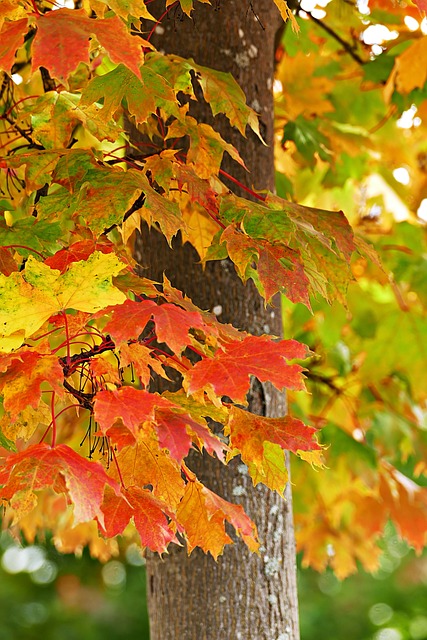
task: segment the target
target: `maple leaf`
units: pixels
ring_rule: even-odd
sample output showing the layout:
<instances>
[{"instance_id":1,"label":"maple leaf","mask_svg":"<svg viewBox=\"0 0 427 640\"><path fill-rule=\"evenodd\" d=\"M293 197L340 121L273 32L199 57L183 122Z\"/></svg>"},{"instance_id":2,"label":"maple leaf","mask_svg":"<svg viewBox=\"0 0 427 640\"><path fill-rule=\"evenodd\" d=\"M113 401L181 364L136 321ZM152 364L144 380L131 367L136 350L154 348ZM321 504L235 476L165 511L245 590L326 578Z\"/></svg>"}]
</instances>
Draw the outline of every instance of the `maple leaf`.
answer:
<instances>
[{"instance_id":1,"label":"maple leaf","mask_svg":"<svg viewBox=\"0 0 427 640\"><path fill-rule=\"evenodd\" d=\"M160 291L155 287L156 283L148 278L143 278L137 275L132 270L128 270L113 278L113 283L119 290L127 293L132 292L137 296L158 297Z\"/></svg>"},{"instance_id":2,"label":"maple leaf","mask_svg":"<svg viewBox=\"0 0 427 640\"><path fill-rule=\"evenodd\" d=\"M111 277L119 273L125 266L115 255L95 252L86 260L71 264L64 275L29 256L24 273L12 273L8 278L0 274L0 298L1 302L0 315L0 349L9 350L20 345L25 337L33 335L51 315L70 308L87 312L94 312L112 303L122 303L125 296L111 284Z\"/></svg>"},{"instance_id":3,"label":"maple leaf","mask_svg":"<svg viewBox=\"0 0 427 640\"><path fill-rule=\"evenodd\" d=\"M234 327L230 324L219 323L215 315L209 312L203 311L192 302L191 299L186 296L180 291L172 286L166 276L164 276L163 287L163 291L162 295L169 301L191 312L196 312L201 314L205 323L210 326L212 334L220 334L225 341L240 339L245 334Z\"/></svg>"},{"instance_id":4,"label":"maple leaf","mask_svg":"<svg viewBox=\"0 0 427 640\"><path fill-rule=\"evenodd\" d=\"M181 463L188 454L192 443L192 439L187 430L187 425L195 422L188 417L168 412L164 412L160 411L156 411L156 423L155 427L159 440L160 446L169 450L171 457Z\"/></svg>"},{"instance_id":5,"label":"maple leaf","mask_svg":"<svg viewBox=\"0 0 427 640\"><path fill-rule=\"evenodd\" d=\"M243 461L247 466L254 483L262 482L282 495L288 478L285 463L284 450L289 450L296 454L301 451L321 450L320 446L313 438L316 429L305 425L300 420L287 416L280 418L270 418L252 414L235 407L230 407L230 420L226 425L224 433L230 436L231 457L239 453Z\"/></svg>"},{"instance_id":6,"label":"maple leaf","mask_svg":"<svg viewBox=\"0 0 427 640\"><path fill-rule=\"evenodd\" d=\"M381 468L380 483L380 495L390 512L390 516L401 534L420 554L426 543L427 519L427 489L420 486L384 461Z\"/></svg>"},{"instance_id":7,"label":"maple leaf","mask_svg":"<svg viewBox=\"0 0 427 640\"><path fill-rule=\"evenodd\" d=\"M74 507L74 521L76 525L96 518L103 524L103 514L100 506L103 498L104 486L109 485L119 496L120 492L120 485L107 475L100 463L88 461L72 450L69 446L61 444L53 448L42 443L37 445L33 445L21 452L9 455L3 467L0 471L0 484L3 484L2 495L4 499L9 500L18 492L23 492L27 495L32 492L51 486L57 493L66 492Z\"/></svg>"},{"instance_id":8,"label":"maple leaf","mask_svg":"<svg viewBox=\"0 0 427 640\"><path fill-rule=\"evenodd\" d=\"M138 337L143 331L148 322L152 317L154 311L157 307L156 303L150 300L143 300L139 302L130 300L126 300L120 305L111 309L111 318L104 327L104 331L110 335L117 344L126 342L127 340Z\"/></svg>"},{"instance_id":9,"label":"maple leaf","mask_svg":"<svg viewBox=\"0 0 427 640\"><path fill-rule=\"evenodd\" d=\"M123 304L112 309L111 318L103 329L111 335L117 343L124 342L130 338L139 336L150 319L154 318L158 341L167 343L174 352L179 354L184 348L192 343L188 333L191 328L199 328L208 332L209 329L198 312L192 312L184 310L173 304L167 303L159 305L150 300L143 300L139 302L126 300Z\"/></svg>"},{"instance_id":10,"label":"maple leaf","mask_svg":"<svg viewBox=\"0 0 427 640\"><path fill-rule=\"evenodd\" d=\"M166 505L154 497L151 491L137 487L128 487L121 497L117 495L107 487L102 508L104 515L104 524L103 528L106 535L110 537L122 533L132 517L136 528L140 536L141 544L153 551L160 553L166 552L169 542L179 544L174 531L165 514L168 510Z\"/></svg>"},{"instance_id":11,"label":"maple leaf","mask_svg":"<svg viewBox=\"0 0 427 640\"><path fill-rule=\"evenodd\" d=\"M18 0L3 0L0 7L0 30L6 18L11 21L15 21L23 17L27 18L27 8L19 3Z\"/></svg>"},{"instance_id":12,"label":"maple leaf","mask_svg":"<svg viewBox=\"0 0 427 640\"><path fill-rule=\"evenodd\" d=\"M191 17L191 13L193 10L193 0L179 0L180 5L184 13L190 17ZM174 2L174 0L167 0L166 5L167 6L171 6Z\"/></svg>"},{"instance_id":13,"label":"maple leaf","mask_svg":"<svg viewBox=\"0 0 427 640\"><path fill-rule=\"evenodd\" d=\"M283 293L293 302L301 302L311 309L308 293L308 287L309 281L305 273L303 264L300 256L298 252L288 247L284 246L272 245L268 243L262 243L257 268L258 276L264 290L264 296L267 303L279 291Z\"/></svg>"},{"instance_id":14,"label":"maple leaf","mask_svg":"<svg viewBox=\"0 0 427 640\"><path fill-rule=\"evenodd\" d=\"M63 230L60 224L56 222L25 218L16 221L12 226L0 223L0 246L18 245L15 250L23 255L27 256L32 253L28 249L33 249L40 253L53 253L58 250L59 246L58 240L63 236Z\"/></svg>"},{"instance_id":15,"label":"maple leaf","mask_svg":"<svg viewBox=\"0 0 427 640\"><path fill-rule=\"evenodd\" d=\"M203 123L199 124L195 119L190 116L185 116L173 122L168 129L167 139L189 136L190 140L190 145L186 159L188 164L192 164L196 174L202 178L209 178L213 175L217 175L221 164L224 152L227 151L232 158L244 167L245 165L237 150L231 144L226 142L211 126Z\"/></svg>"},{"instance_id":16,"label":"maple leaf","mask_svg":"<svg viewBox=\"0 0 427 640\"><path fill-rule=\"evenodd\" d=\"M182 92L195 99L191 73L191 66L188 61L178 56L168 54L163 55L156 51L152 51L146 55L144 66L152 70L160 76L166 79L169 85L173 87L176 92Z\"/></svg>"},{"instance_id":17,"label":"maple leaf","mask_svg":"<svg viewBox=\"0 0 427 640\"><path fill-rule=\"evenodd\" d=\"M37 428L41 425L46 429L50 424L52 420L51 408L43 402L39 402L38 406L35 408L28 406L20 412L16 419L13 420L11 415L5 412L0 421L0 427L4 436L14 442L19 439L28 440L32 437ZM7 447L11 450L16 450L16 448Z\"/></svg>"},{"instance_id":18,"label":"maple leaf","mask_svg":"<svg viewBox=\"0 0 427 640\"><path fill-rule=\"evenodd\" d=\"M143 390L139 390L132 387L123 387L114 391L103 390L96 394L94 402L94 412L95 418L104 434L108 434L108 430L119 418L137 440L140 428L144 421L154 421L155 410L163 407L168 408L173 404L157 394L153 394Z\"/></svg>"},{"instance_id":19,"label":"maple leaf","mask_svg":"<svg viewBox=\"0 0 427 640\"><path fill-rule=\"evenodd\" d=\"M222 424L228 420L228 410L224 407L216 407L212 405L195 402L193 398L188 396L181 390L179 392L171 393L166 392L163 396L173 402L176 406L175 411L181 409L183 413L192 418L192 420L187 420L186 425L187 432L191 435L193 441L201 451L203 446L210 455L216 454L219 460L224 461L224 452L229 449L220 438L214 434L206 424L206 418Z\"/></svg>"},{"instance_id":20,"label":"maple leaf","mask_svg":"<svg viewBox=\"0 0 427 640\"><path fill-rule=\"evenodd\" d=\"M94 34L102 47L106 49L112 61L116 63L123 63L137 75L139 75L139 68L143 61L143 56L141 44L138 38L131 36L120 19L116 17L104 19L92 19L88 17L84 9L73 10L64 8L54 11L50 11L36 18L38 30L34 40L32 70L42 67L47 68L55 78L65 82L81 61L89 64L89 38Z\"/></svg>"},{"instance_id":21,"label":"maple leaf","mask_svg":"<svg viewBox=\"0 0 427 640\"><path fill-rule=\"evenodd\" d=\"M102 433L107 434L113 439L123 440L123 435L110 429L120 419L138 442L144 437L144 423L152 424L157 435L160 447L168 449L172 457L179 462L188 454L193 439L199 444L204 446L211 455L215 452L220 460L224 460L224 446L219 439L214 436L203 422L195 420L185 412L185 408L162 396L129 387L124 387L114 391L105 390L96 394L94 404L94 413Z\"/></svg>"},{"instance_id":22,"label":"maple leaf","mask_svg":"<svg viewBox=\"0 0 427 640\"><path fill-rule=\"evenodd\" d=\"M6 372L0 374L0 390L4 398L4 406L14 421L22 410L29 406L36 409L40 401L41 395L41 383L47 381L50 385L61 397L65 394L61 383L63 376L63 371L56 355L49 355L35 351L16 352L10 360L11 365Z\"/></svg>"},{"instance_id":23,"label":"maple leaf","mask_svg":"<svg viewBox=\"0 0 427 640\"><path fill-rule=\"evenodd\" d=\"M247 105L245 95L230 73L210 69L197 64L192 59L186 62L193 68L196 73L196 77L203 91L205 99L209 104L212 110L214 116L220 113L224 113L230 121L231 125L236 127L244 136L247 124L258 136L262 140L259 130L259 124L256 112Z\"/></svg>"},{"instance_id":24,"label":"maple leaf","mask_svg":"<svg viewBox=\"0 0 427 640\"><path fill-rule=\"evenodd\" d=\"M93 78L82 93L81 106L88 105L103 99L103 105L100 111L106 122L112 119L120 108L124 100L130 116L134 117L137 124L146 122L151 113L155 113L160 104L170 115L178 115L178 109L173 88L168 84L167 80L146 65L142 66L140 70L141 79L137 77L124 65L119 65L117 68L104 75Z\"/></svg>"},{"instance_id":25,"label":"maple leaf","mask_svg":"<svg viewBox=\"0 0 427 640\"><path fill-rule=\"evenodd\" d=\"M182 477L180 465L163 450L159 445L156 435L151 426L139 434L136 445L126 446L117 454L117 464L124 482L125 487L137 486L141 487L152 486L153 495L163 502L171 512L175 513L183 495L185 483ZM111 470L112 475L115 470Z\"/></svg>"},{"instance_id":26,"label":"maple leaf","mask_svg":"<svg viewBox=\"0 0 427 640\"><path fill-rule=\"evenodd\" d=\"M107 0L101 0L99 1L109 6L116 14L124 18L131 16L137 18L142 18L150 20L155 20L148 10L144 1L145 0Z\"/></svg>"},{"instance_id":27,"label":"maple leaf","mask_svg":"<svg viewBox=\"0 0 427 640\"><path fill-rule=\"evenodd\" d=\"M191 200L197 203L209 213L213 214L216 218L218 211L217 197L208 180L200 178L196 173L191 165L178 165L174 167L174 173L181 191L185 188Z\"/></svg>"},{"instance_id":28,"label":"maple leaf","mask_svg":"<svg viewBox=\"0 0 427 640\"><path fill-rule=\"evenodd\" d=\"M146 179L143 187L145 195L144 207L140 211L142 218L152 227L156 222L170 245L173 236L181 229L185 231L185 225L178 204L170 200L166 197L156 192L149 184Z\"/></svg>"},{"instance_id":29,"label":"maple leaf","mask_svg":"<svg viewBox=\"0 0 427 640\"><path fill-rule=\"evenodd\" d=\"M227 447L215 436L211 432L209 428L203 423L197 422L188 415L159 409L156 413L155 429L158 436L160 446L168 449L172 458L181 463L188 453L193 440L198 443L201 450L204 445L207 452L213 456L214 451L222 462L224 459L224 451Z\"/></svg>"},{"instance_id":30,"label":"maple leaf","mask_svg":"<svg viewBox=\"0 0 427 640\"><path fill-rule=\"evenodd\" d=\"M77 106L79 99L75 95L65 92L49 92L33 102L30 107L27 106L22 113L29 113L30 115L34 139L41 143L45 149L55 149L67 146L71 138L71 135L76 126L81 120Z\"/></svg>"},{"instance_id":31,"label":"maple leaf","mask_svg":"<svg viewBox=\"0 0 427 640\"><path fill-rule=\"evenodd\" d=\"M262 292L267 303L279 291L283 292L292 302L300 302L310 308L310 302L308 292L310 283L305 273L300 253L284 245L274 245L268 242L247 236L237 229L235 225L229 225L221 235L221 241L226 243L228 255L235 265L240 276L244 282L251 276L257 285L259 280ZM254 275L253 262L257 261L257 273Z\"/></svg>"},{"instance_id":32,"label":"maple leaf","mask_svg":"<svg viewBox=\"0 0 427 640\"><path fill-rule=\"evenodd\" d=\"M153 350L139 343L134 343L128 344L124 343L120 345L120 362L123 367L131 365L135 373L139 378L144 387L148 387L150 380L152 370L158 375L162 377L166 377L165 372L160 362L156 358Z\"/></svg>"},{"instance_id":33,"label":"maple leaf","mask_svg":"<svg viewBox=\"0 0 427 640\"><path fill-rule=\"evenodd\" d=\"M281 16L285 22L290 19L292 25L292 29L295 33L299 33L300 29L295 17L292 12L285 0L274 0L275 3L280 12Z\"/></svg>"},{"instance_id":34,"label":"maple leaf","mask_svg":"<svg viewBox=\"0 0 427 640\"><path fill-rule=\"evenodd\" d=\"M0 272L7 276L11 275L12 273L19 270L18 266L11 254L11 250L7 249L3 247L0 247Z\"/></svg>"},{"instance_id":35,"label":"maple leaf","mask_svg":"<svg viewBox=\"0 0 427 640\"><path fill-rule=\"evenodd\" d=\"M5 22L0 29L0 69L8 73L10 73L12 67L15 61L15 54L17 49L23 45L25 36L28 29L28 18L24 18L20 20Z\"/></svg>"},{"instance_id":36,"label":"maple leaf","mask_svg":"<svg viewBox=\"0 0 427 640\"><path fill-rule=\"evenodd\" d=\"M246 514L240 505L232 505L215 494L196 479L190 471L190 479L185 488L184 496L177 510L177 517L184 530L187 543L188 554L197 546L206 552L210 552L216 560L222 553L225 545L233 542L225 530L225 519L229 522L252 550L256 550L258 546L256 528L254 524Z\"/></svg>"},{"instance_id":37,"label":"maple leaf","mask_svg":"<svg viewBox=\"0 0 427 640\"><path fill-rule=\"evenodd\" d=\"M57 269L63 274L72 263L86 260L96 251L103 253L112 253L114 250L114 245L110 241L89 239L87 240L82 240L74 243L64 249L62 249L44 261L44 264L48 265L51 269Z\"/></svg>"},{"instance_id":38,"label":"maple leaf","mask_svg":"<svg viewBox=\"0 0 427 640\"><path fill-rule=\"evenodd\" d=\"M124 172L121 168L103 166L99 165L92 154L84 151L76 150L61 158L57 164L53 176L53 181L64 186L71 194L75 193L74 209L77 215L82 216L91 229L94 235L99 235L107 228L113 225L121 224L125 213L145 189L150 189L147 179L138 172L134 171ZM65 199L64 208L68 208L70 204L69 200Z\"/></svg>"},{"instance_id":39,"label":"maple leaf","mask_svg":"<svg viewBox=\"0 0 427 640\"><path fill-rule=\"evenodd\" d=\"M258 483L262 483L282 496L283 496L289 478L284 450L278 445L267 441L262 444L262 456L255 462L248 462L248 471L255 487Z\"/></svg>"},{"instance_id":40,"label":"maple leaf","mask_svg":"<svg viewBox=\"0 0 427 640\"><path fill-rule=\"evenodd\" d=\"M66 153L64 150L56 150L54 151L28 151L9 157L6 162L8 167L13 169L25 165L25 185L28 192L31 192L41 188L46 184L52 183L52 173L56 166L60 157Z\"/></svg>"},{"instance_id":41,"label":"maple leaf","mask_svg":"<svg viewBox=\"0 0 427 640\"><path fill-rule=\"evenodd\" d=\"M215 235L218 231L219 224L196 202L181 203L185 194L181 194L180 205L184 223L186 228L182 232L183 244L187 241L195 248L202 262L206 259L208 249L212 243Z\"/></svg>"},{"instance_id":42,"label":"maple leaf","mask_svg":"<svg viewBox=\"0 0 427 640\"><path fill-rule=\"evenodd\" d=\"M189 394L211 385L218 396L226 395L236 402L245 403L245 397L250 385L250 374L258 377L261 382L269 381L278 389L287 388L301 390L305 388L301 375L302 367L298 365L288 365L285 360L296 358L306 358L307 350L305 346L293 340L274 342L268 337L246 336L243 340L227 343L226 350L220 348L212 358L205 358L197 363L185 376Z\"/></svg>"}]
</instances>

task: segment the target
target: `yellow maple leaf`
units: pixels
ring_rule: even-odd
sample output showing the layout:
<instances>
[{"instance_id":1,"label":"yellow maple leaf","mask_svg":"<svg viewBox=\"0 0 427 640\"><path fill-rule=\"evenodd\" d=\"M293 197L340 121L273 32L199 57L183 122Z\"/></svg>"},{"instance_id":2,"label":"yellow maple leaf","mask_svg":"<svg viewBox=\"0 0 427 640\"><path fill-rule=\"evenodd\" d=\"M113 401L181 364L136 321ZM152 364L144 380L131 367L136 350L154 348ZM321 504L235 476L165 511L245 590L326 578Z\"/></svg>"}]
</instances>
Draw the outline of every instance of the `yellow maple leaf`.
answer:
<instances>
[{"instance_id":1,"label":"yellow maple leaf","mask_svg":"<svg viewBox=\"0 0 427 640\"><path fill-rule=\"evenodd\" d=\"M325 77L315 76L316 66L316 57L298 53L290 62L288 57L284 56L278 68L277 76L283 86L283 98L277 103L279 119L282 115L282 110L288 120L293 120L299 115L313 116L333 111L332 103L324 96L333 91L334 85L333 81ZM310 77L310 83L305 80Z\"/></svg>"},{"instance_id":2,"label":"yellow maple leaf","mask_svg":"<svg viewBox=\"0 0 427 640\"><path fill-rule=\"evenodd\" d=\"M208 248L212 243L214 235L218 232L219 226L207 213L203 208L196 203L187 201L187 205L181 206L181 211L186 227L184 232L182 233L184 242L186 239L195 248L199 255L202 262L206 256Z\"/></svg>"},{"instance_id":3,"label":"yellow maple leaf","mask_svg":"<svg viewBox=\"0 0 427 640\"><path fill-rule=\"evenodd\" d=\"M279 10L282 17L285 22L289 19L291 21L292 29L297 34L300 30L299 26L294 16L285 0L274 0L276 5Z\"/></svg>"},{"instance_id":4,"label":"yellow maple leaf","mask_svg":"<svg viewBox=\"0 0 427 640\"><path fill-rule=\"evenodd\" d=\"M112 285L111 278L119 273L125 266L115 255L94 252L87 260L73 263L64 274L36 260L30 256L26 265L25 271L21 273L15 272L8 276L0 275L0 351L8 352L20 346L24 339L32 335L54 314L69 309L92 313L100 310L108 306L124 302L126 296Z\"/></svg>"},{"instance_id":5,"label":"yellow maple leaf","mask_svg":"<svg viewBox=\"0 0 427 640\"><path fill-rule=\"evenodd\" d=\"M50 408L45 403L41 402L36 409L28 405L19 415L16 421L12 422L11 416L5 412L0 421L0 428L4 435L11 440L15 441L16 439L21 438L25 440L29 440L39 425L43 425L47 427L50 423L52 419Z\"/></svg>"},{"instance_id":6,"label":"yellow maple leaf","mask_svg":"<svg viewBox=\"0 0 427 640\"><path fill-rule=\"evenodd\" d=\"M385 87L384 92L385 98L389 101L393 93L395 87L399 93L409 94L413 89L423 87L427 79L427 37L423 37L417 40L400 55L396 57L394 67Z\"/></svg>"}]
</instances>

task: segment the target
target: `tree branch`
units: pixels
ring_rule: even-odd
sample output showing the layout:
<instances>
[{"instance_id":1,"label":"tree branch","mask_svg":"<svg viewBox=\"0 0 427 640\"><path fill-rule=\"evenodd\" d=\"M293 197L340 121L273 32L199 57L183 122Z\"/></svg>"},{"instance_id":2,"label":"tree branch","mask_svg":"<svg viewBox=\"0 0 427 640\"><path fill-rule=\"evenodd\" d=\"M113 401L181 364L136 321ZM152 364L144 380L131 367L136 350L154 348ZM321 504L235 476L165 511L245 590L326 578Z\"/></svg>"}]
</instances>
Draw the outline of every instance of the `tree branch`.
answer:
<instances>
[{"instance_id":1,"label":"tree branch","mask_svg":"<svg viewBox=\"0 0 427 640\"><path fill-rule=\"evenodd\" d=\"M367 63L354 51L354 48L330 27L325 23L321 20L315 17L309 12L305 11L311 20L330 35L334 39L341 44L344 49L359 65L363 66Z\"/></svg>"}]
</instances>

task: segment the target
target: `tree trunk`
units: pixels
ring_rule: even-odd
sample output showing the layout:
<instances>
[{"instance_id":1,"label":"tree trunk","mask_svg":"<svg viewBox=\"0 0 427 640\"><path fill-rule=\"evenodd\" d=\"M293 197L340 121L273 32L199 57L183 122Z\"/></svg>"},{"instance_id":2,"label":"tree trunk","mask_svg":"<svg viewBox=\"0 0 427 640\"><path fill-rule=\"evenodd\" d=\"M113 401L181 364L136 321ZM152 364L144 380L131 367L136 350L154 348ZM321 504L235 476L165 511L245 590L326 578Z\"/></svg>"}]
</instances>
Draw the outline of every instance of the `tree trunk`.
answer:
<instances>
[{"instance_id":1,"label":"tree trunk","mask_svg":"<svg viewBox=\"0 0 427 640\"><path fill-rule=\"evenodd\" d=\"M191 457L189 465L203 482L224 498L241 504L257 524L262 545L260 555L251 554L240 540L226 547L224 554L217 562L197 549L188 557L185 548L173 547L164 559L150 554L147 560L148 602L152 640L299 640L296 586L295 549L289 483L285 501L260 485L254 488L244 465L236 459L227 467L206 455ZM272 0L228 0L224 2L212 0L212 6L196 2L192 22L175 9L162 23L155 44L160 49L185 57L192 57L199 64L232 73L246 94L248 102L260 115L262 135L269 145L265 147L251 132L246 140L222 118L215 118L214 125L224 137L238 148L251 173L247 173L236 164L225 163L224 168L243 183L258 189L274 187L273 149L273 107L272 90L274 66L274 42L280 19ZM199 307L220 312L219 319L255 334L270 333L279 335L281 331L280 305L267 309L252 284L244 286L236 275L233 265L227 261L209 263L203 272L195 252L188 244L182 247L178 238L171 252L162 236L154 231L144 231L136 244L136 256L146 275L160 281L164 271L175 287L183 290ZM285 398L269 385L254 380L249 398L251 411L272 416L285 414ZM149 5L153 15L161 15L161 8L155 2Z\"/></svg>"}]
</instances>

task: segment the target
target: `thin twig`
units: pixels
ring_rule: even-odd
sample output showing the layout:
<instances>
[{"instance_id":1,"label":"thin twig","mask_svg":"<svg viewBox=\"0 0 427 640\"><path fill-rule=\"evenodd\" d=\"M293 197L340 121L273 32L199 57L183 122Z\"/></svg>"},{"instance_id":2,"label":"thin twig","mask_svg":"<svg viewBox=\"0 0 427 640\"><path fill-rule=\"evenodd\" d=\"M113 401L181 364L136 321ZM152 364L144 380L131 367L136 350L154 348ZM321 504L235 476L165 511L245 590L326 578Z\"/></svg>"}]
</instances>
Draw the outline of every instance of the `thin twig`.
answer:
<instances>
[{"instance_id":1,"label":"thin twig","mask_svg":"<svg viewBox=\"0 0 427 640\"><path fill-rule=\"evenodd\" d=\"M319 19L315 17L309 12L305 10L305 12L309 17L312 21L325 31L333 38L342 45L345 50L359 65L363 66L367 63L354 51L354 48L330 27L326 23Z\"/></svg>"}]
</instances>

